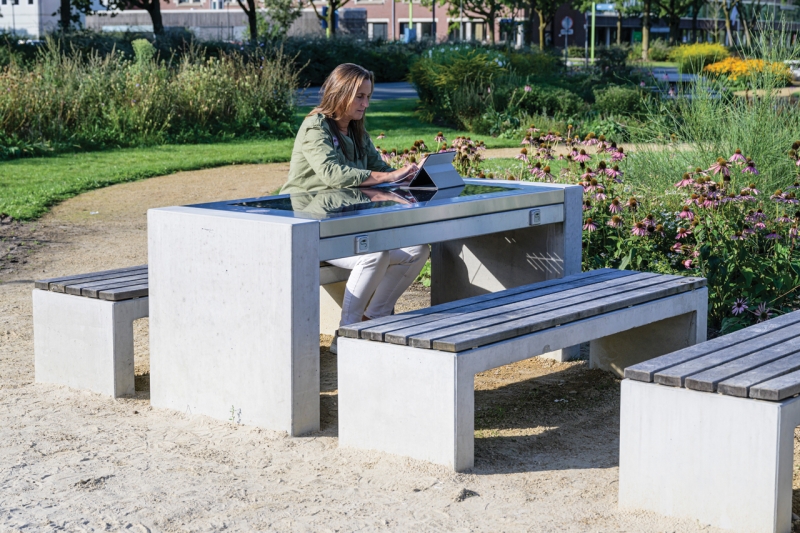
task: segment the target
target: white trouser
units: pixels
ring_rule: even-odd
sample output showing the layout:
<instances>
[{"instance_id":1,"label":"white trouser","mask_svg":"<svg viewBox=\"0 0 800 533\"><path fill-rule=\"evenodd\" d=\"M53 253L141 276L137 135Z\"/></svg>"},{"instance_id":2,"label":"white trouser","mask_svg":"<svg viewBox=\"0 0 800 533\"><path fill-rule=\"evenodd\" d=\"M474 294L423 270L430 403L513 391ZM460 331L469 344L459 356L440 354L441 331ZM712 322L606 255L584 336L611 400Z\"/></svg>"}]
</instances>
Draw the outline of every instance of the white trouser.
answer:
<instances>
[{"instance_id":1,"label":"white trouser","mask_svg":"<svg viewBox=\"0 0 800 533\"><path fill-rule=\"evenodd\" d=\"M413 282L419 274L429 256L429 245L416 246L357 256L328 260L327 262L338 267L352 270L346 285L340 326L361 322L363 315L371 319L390 315L396 302L403 293Z\"/></svg>"}]
</instances>

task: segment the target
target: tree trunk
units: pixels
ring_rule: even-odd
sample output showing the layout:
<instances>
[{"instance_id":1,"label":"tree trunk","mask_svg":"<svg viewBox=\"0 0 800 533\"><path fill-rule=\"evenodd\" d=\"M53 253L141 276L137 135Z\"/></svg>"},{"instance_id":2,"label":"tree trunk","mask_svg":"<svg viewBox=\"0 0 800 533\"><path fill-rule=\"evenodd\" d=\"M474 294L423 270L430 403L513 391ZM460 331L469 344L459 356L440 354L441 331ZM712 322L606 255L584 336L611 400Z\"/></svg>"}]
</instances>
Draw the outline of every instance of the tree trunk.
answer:
<instances>
[{"instance_id":1,"label":"tree trunk","mask_svg":"<svg viewBox=\"0 0 800 533\"><path fill-rule=\"evenodd\" d=\"M494 14L490 15L486 20L487 20L487 24L491 27L489 29L490 41L493 46L495 43L495 18Z\"/></svg>"},{"instance_id":2,"label":"tree trunk","mask_svg":"<svg viewBox=\"0 0 800 533\"><path fill-rule=\"evenodd\" d=\"M539 17L539 24L538 28L539 38L539 46L540 50L544 50L544 38L546 26L546 23L542 13L536 9L537 16Z\"/></svg>"},{"instance_id":3,"label":"tree trunk","mask_svg":"<svg viewBox=\"0 0 800 533\"><path fill-rule=\"evenodd\" d=\"M699 1L693 6L692 19L692 41L697 44L698 41L698 27L699 5Z\"/></svg>"},{"instance_id":4,"label":"tree trunk","mask_svg":"<svg viewBox=\"0 0 800 533\"><path fill-rule=\"evenodd\" d=\"M722 4L722 8L724 16L725 27L726 33L726 41L724 44L727 46L731 46L733 43L733 38L731 18L730 14L733 7L733 4L729 7L726 1L723 0Z\"/></svg>"},{"instance_id":5,"label":"tree trunk","mask_svg":"<svg viewBox=\"0 0 800 533\"><path fill-rule=\"evenodd\" d=\"M650 14L651 4L650 0L645 0L643 8L642 29L642 57L643 61L647 61L649 58L649 36Z\"/></svg>"},{"instance_id":6,"label":"tree trunk","mask_svg":"<svg viewBox=\"0 0 800 533\"><path fill-rule=\"evenodd\" d=\"M673 13L669 16L670 42L670 46L675 46L680 45L680 27L681 17Z\"/></svg>"},{"instance_id":7,"label":"tree trunk","mask_svg":"<svg viewBox=\"0 0 800 533\"><path fill-rule=\"evenodd\" d=\"M616 38L616 43L619 47L621 44L622 20L622 16L621 11L616 12L618 13L616 24L617 33Z\"/></svg>"},{"instance_id":8,"label":"tree trunk","mask_svg":"<svg viewBox=\"0 0 800 533\"><path fill-rule=\"evenodd\" d=\"M70 28L71 24L71 5L70 0L60 0L60 24L62 32L68 32Z\"/></svg>"},{"instance_id":9,"label":"tree trunk","mask_svg":"<svg viewBox=\"0 0 800 533\"><path fill-rule=\"evenodd\" d=\"M153 30L154 34L158 36L164 34L164 30L162 16L160 8L160 0L152 0L148 4L146 8L150 16L153 26Z\"/></svg>"},{"instance_id":10,"label":"tree trunk","mask_svg":"<svg viewBox=\"0 0 800 533\"><path fill-rule=\"evenodd\" d=\"M335 21L335 8L336 6L334 2L328 2L327 22L326 37L329 38L335 37L336 29L334 25ZM410 23L408 28L411 29Z\"/></svg>"}]
</instances>

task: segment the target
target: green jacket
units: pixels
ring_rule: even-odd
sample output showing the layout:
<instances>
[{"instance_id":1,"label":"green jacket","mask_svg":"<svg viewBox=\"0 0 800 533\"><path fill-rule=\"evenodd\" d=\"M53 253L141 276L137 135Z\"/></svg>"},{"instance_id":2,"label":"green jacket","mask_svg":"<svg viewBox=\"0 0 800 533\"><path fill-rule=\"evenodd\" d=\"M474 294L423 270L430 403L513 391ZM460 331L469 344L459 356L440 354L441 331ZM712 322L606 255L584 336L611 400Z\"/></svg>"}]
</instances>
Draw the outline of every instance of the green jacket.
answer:
<instances>
[{"instance_id":1,"label":"green jacket","mask_svg":"<svg viewBox=\"0 0 800 533\"><path fill-rule=\"evenodd\" d=\"M344 145L340 146L323 115L317 114L308 117L304 120L297 134L291 158L288 180L281 190L282 194L337 188L357 187L370 176L371 171L388 172L395 170L382 160L368 135L364 138L364 154L356 159L354 142L348 137L344 137Z\"/></svg>"}]
</instances>

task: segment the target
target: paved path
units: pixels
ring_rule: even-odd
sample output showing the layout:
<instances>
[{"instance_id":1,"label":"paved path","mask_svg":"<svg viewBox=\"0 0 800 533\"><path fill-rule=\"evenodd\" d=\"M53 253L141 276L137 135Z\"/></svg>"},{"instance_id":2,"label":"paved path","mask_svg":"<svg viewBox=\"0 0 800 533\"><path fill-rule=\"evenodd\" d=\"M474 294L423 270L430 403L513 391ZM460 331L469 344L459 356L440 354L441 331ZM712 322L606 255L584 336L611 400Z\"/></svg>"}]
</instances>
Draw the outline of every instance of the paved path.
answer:
<instances>
[{"instance_id":1,"label":"paved path","mask_svg":"<svg viewBox=\"0 0 800 533\"><path fill-rule=\"evenodd\" d=\"M417 93L413 86L407 82L392 82L390 83L376 83L372 98L373 101L408 98L417 98ZM297 95L298 101L298 105L305 106L314 106L319 104L319 87L309 87L309 88L298 90Z\"/></svg>"}]
</instances>

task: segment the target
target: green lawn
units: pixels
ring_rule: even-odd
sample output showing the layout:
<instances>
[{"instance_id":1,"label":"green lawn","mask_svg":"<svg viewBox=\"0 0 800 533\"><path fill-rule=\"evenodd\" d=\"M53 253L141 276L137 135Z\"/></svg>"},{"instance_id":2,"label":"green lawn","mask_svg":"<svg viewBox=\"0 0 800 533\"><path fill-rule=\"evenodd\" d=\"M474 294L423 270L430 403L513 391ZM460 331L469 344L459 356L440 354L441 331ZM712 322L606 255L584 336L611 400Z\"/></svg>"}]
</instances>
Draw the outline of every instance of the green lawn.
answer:
<instances>
[{"instance_id":1,"label":"green lawn","mask_svg":"<svg viewBox=\"0 0 800 533\"><path fill-rule=\"evenodd\" d=\"M35 219L47 212L48 208L58 202L87 191L121 182L132 181L182 171L236 164L253 163L284 162L289 160L294 139L277 140L249 140L197 145L170 145L69 154L40 158L27 158L0 163L0 212L21 220ZM385 148L406 148L413 144L414 140L422 139L432 147L437 131L443 131L448 140L456 136L469 134L422 123L414 113L417 100L408 99L374 102L371 106L367 117L369 130L374 138L383 131L387 138L374 141ZM519 142L515 140L485 138L488 147L516 146ZM310 108L300 108L297 115L298 123Z\"/></svg>"}]
</instances>

